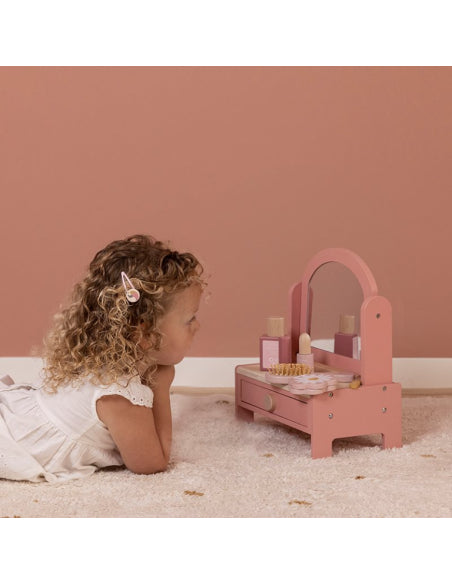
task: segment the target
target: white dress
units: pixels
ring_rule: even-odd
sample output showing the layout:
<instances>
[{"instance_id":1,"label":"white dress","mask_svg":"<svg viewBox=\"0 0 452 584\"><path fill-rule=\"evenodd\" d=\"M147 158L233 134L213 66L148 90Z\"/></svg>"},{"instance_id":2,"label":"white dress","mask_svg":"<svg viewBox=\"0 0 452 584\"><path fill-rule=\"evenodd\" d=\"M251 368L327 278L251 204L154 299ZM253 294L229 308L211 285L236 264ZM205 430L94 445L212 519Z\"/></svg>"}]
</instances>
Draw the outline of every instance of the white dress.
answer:
<instances>
[{"instance_id":1,"label":"white dress","mask_svg":"<svg viewBox=\"0 0 452 584\"><path fill-rule=\"evenodd\" d=\"M119 394L135 404L152 408L153 396L151 389L140 382L138 377L131 380L128 385L95 386L87 381L78 388L68 387L60 388L57 393L49 393L37 385L15 383L8 375L0 379L0 478L18 480L59 482L89 476L101 467L124 465L119 452L107 428L97 416L96 401L104 395Z\"/></svg>"}]
</instances>

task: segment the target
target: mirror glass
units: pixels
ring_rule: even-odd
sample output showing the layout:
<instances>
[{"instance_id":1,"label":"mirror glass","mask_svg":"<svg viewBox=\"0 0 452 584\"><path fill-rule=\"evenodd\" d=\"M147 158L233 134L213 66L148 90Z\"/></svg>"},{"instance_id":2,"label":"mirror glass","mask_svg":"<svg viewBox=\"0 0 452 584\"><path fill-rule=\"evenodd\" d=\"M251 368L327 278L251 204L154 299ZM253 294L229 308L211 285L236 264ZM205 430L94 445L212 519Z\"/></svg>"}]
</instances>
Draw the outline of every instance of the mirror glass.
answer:
<instances>
[{"instance_id":1,"label":"mirror glass","mask_svg":"<svg viewBox=\"0 0 452 584\"><path fill-rule=\"evenodd\" d=\"M310 325L311 346L357 359L360 359L360 310L363 299L363 294L361 286L355 275L343 264L336 262L329 262L320 266L312 276L310 282L308 296L308 310L310 310L307 321Z\"/></svg>"}]
</instances>

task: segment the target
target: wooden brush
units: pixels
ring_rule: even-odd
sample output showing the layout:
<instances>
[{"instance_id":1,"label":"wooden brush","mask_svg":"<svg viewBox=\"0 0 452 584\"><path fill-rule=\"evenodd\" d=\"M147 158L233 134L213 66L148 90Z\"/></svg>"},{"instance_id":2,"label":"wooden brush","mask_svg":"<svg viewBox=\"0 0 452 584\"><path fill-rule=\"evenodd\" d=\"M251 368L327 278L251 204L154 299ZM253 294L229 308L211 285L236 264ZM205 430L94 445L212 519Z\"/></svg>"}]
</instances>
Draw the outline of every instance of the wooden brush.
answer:
<instances>
[{"instance_id":1,"label":"wooden brush","mask_svg":"<svg viewBox=\"0 0 452 584\"><path fill-rule=\"evenodd\" d=\"M308 365L304 364L296 363L283 363L272 365L268 370L271 375L282 376L296 376L311 373L311 369Z\"/></svg>"},{"instance_id":2,"label":"wooden brush","mask_svg":"<svg viewBox=\"0 0 452 584\"><path fill-rule=\"evenodd\" d=\"M311 373L311 369L308 365L299 363L281 363L272 365L266 373L265 376L265 380L270 383L279 384L287 384L290 378L297 376Z\"/></svg>"}]
</instances>

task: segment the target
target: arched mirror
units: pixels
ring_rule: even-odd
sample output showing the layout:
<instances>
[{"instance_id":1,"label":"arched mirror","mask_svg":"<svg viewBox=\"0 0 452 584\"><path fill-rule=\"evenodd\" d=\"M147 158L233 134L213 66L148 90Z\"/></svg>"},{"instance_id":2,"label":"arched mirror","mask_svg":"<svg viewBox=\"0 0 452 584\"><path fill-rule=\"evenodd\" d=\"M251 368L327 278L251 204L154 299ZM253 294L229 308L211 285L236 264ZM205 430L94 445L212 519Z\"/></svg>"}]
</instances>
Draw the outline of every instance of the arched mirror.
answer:
<instances>
[{"instance_id":1,"label":"arched mirror","mask_svg":"<svg viewBox=\"0 0 452 584\"><path fill-rule=\"evenodd\" d=\"M308 312L306 322L310 324L311 347L324 350L356 359L360 358L361 350L360 327L360 311L363 300L363 291L360 283L352 271L340 262L330 261L319 266L309 280L307 308Z\"/></svg>"}]
</instances>

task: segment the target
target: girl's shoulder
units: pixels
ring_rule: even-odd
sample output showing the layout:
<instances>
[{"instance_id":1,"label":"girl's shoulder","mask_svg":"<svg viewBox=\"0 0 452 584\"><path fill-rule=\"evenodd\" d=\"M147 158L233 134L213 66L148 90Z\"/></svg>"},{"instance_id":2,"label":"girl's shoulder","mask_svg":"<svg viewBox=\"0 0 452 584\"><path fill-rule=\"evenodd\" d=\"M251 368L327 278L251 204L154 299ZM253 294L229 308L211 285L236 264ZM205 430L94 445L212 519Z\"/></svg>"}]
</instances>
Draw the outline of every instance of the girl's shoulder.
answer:
<instances>
[{"instance_id":1,"label":"girl's shoulder","mask_svg":"<svg viewBox=\"0 0 452 584\"><path fill-rule=\"evenodd\" d=\"M127 380L120 380L117 382L107 386L98 385L94 387L95 401L106 395L119 395L125 398L133 404L144 406L151 408L153 404L153 392L149 387L141 383L140 378L137 376Z\"/></svg>"}]
</instances>

